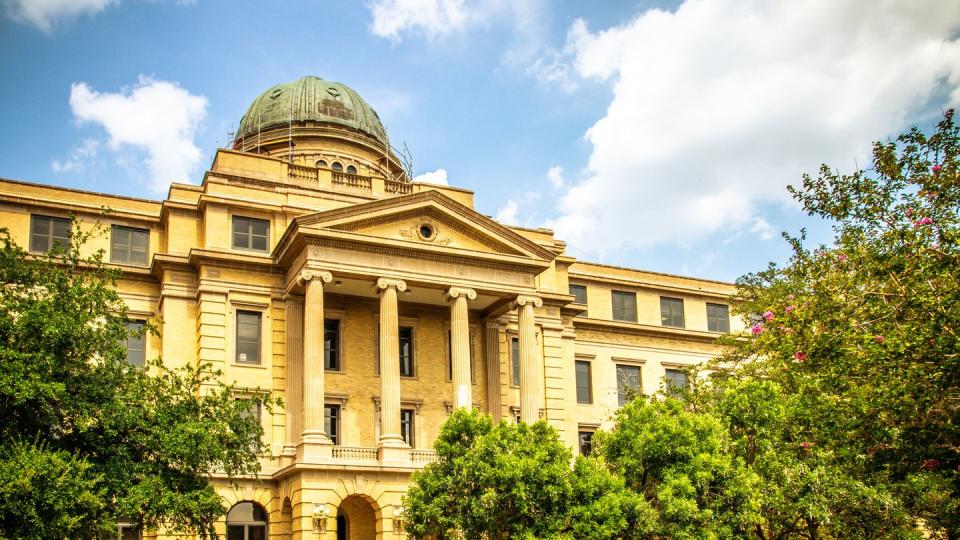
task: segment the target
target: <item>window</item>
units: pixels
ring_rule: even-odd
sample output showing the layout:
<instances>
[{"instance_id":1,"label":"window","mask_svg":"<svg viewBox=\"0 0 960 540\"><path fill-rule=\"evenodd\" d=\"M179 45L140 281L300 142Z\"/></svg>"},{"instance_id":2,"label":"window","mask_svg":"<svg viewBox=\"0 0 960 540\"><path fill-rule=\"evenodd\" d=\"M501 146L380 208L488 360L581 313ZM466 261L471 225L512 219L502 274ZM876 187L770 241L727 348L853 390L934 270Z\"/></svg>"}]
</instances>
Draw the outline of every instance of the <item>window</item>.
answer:
<instances>
[{"instance_id":1,"label":"window","mask_svg":"<svg viewBox=\"0 0 960 540\"><path fill-rule=\"evenodd\" d=\"M592 438L595 432L591 431L579 431L578 433L579 447L580 455L585 456L589 456L592 451Z\"/></svg>"},{"instance_id":2,"label":"window","mask_svg":"<svg viewBox=\"0 0 960 540\"><path fill-rule=\"evenodd\" d=\"M414 377L413 333L413 327L401 327L398 329L399 351L400 375L407 377Z\"/></svg>"},{"instance_id":3,"label":"window","mask_svg":"<svg viewBox=\"0 0 960 540\"><path fill-rule=\"evenodd\" d=\"M111 231L111 262L118 263L134 264L143 266L147 265L148 259L149 230L113 225Z\"/></svg>"},{"instance_id":4,"label":"window","mask_svg":"<svg viewBox=\"0 0 960 540\"><path fill-rule=\"evenodd\" d=\"M666 369L667 388L671 394L676 395L675 389L686 389L688 385L688 378L687 373L679 369Z\"/></svg>"},{"instance_id":5,"label":"window","mask_svg":"<svg viewBox=\"0 0 960 540\"><path fill-rule=\"evenodd\" d=\"M400 423L401 435L404 442L411 447L415 447L414 432L414 421L415 409L401 409L401 419Z\"/></svg>"},{"instance_id":6,"label":"window","mask_svg":"<svg viewBox=\"0 0 960 540\"><path fill-rule=\"evenodd\" d=\"M356 167L352 165L348 165L346 169L346 172L350 174L357 174L358 171Z\"/></svg>"},{"instance_id":7,"label":"window","mask_svg":"<svg viewBox=\"0 0 960 540\"><path fill-rule=\"evenodd\" d=\"M141 540L140 528L129 519L122 519L118 521L118 536L120 540Z\"/></svg>"},{"instance_id":8,"label":"window","mask_svg":"<svg viewBox=\"0 0 960 540\"><path fill-rule=\"evenodd\" d=\"M343 166L341 163L337 162L333 162L331 168L334 171L339 172L343 172Z\"/></svg>"},{"instance_id":9,"label":"window","mask_svg":"<svg viewBox=\"0 0 960 540\"><path fill-rule=\"evenodd\" d=\"M324 424L325 432L333 443L335 445L340 444L339 430L340 424L340 405L324 405Z\"/></svg>"},{"instance_id":10,"label":"window","mask_svg":"<svg viewBox=\"0 0 960 540\"><path fill-rule=\"evenodd\" d=\"M246 501L238 503L231 508L227 515L226 521L227 529L227 540L266 540L268 517L266 511L259 505L253 502Z\"/></svg>"},{"instance_id":11,"label":"window","mask_svg":"<svg viewBox=\"0 0 960 540\"><path fill-rule=\"evenodd\" d=\"M640 393L641 385L641 371L639 366L625 365L616 365L616 371L617 381L618 405L623 406L628 400L632 399Z\"/></svg>"},{"instance_id":12,"label":"window","mask_svg":"<svg viewBox=\"0 0 960 540\"><path fill-rule=\"evenodd\" d=\"M315 166L318 168L327 168L328 166L327 162L324 160L320 160L316 161Z\"/></svg>"},{"instance_id":13,"label":"window","mask_svg":"<svg viewBox=\"0 0 960 540\"><path fill-rule=\"evenodd\" d=\"M684 326L683 299L664 297L660 297L661 319L661 324L664 326L683 328Z\"/></svg>"},{"instance_id":14,"label":"window","mask_svg":"<svg viewBox=\"0 0 960 540\"><path fill-rule=\"evenodd\" d=\"M234 216L233 219L233 248L258 251L267 251L268 247L268 236L269 222L266 220Z\"/></svg>"},{"instance_id":15,"label":"window","mask_svg":"<svg viewBox=\"0 0 960 540\"><path fill-rule=\"evenodd\" d=\"M143 367L145 359L145 336L144 329L145 323L142 321L127 321L126 323L128 334L126 345L127 353L127 361L132 365L136 367Z\"/></svg>"},{"instance_id":16,"label":"window","mask_svg":"<svg viewBox=\"0 0 960 540\"><path fill-rule=\"evenodd\" d=\"M587 361L575 361L576 381L577 403L592 404L592 391L591 364Z\"/></svg>"},{"instance_id":17,"label":"window","mask_svg":"<svg viewBox=\"0 0 960 540\"><path fill-rule=\"evenodd\" d=\"M246 398L237 398L237 401L246 402L246 406L242 414L243 419L253 419L259 427L261 424L261 404ZM252 451L259 453L261 446L261 441L258 439L252 446Z\"/></svg>"},{"instance_id":18,"label":"window","mask_svg":"<svg viewBox=\"0 0 960 540\"><path fill-rule=\"evenodd\" d=\"M237 311L236 316L236 362L248 364L260 364L261 334L261 313L252 311Z\"/></svg>"},{"instance_id":19,"label":"window","mask_svg":"<svg viewBox=\"0 0 960 540\"><path fill-rule=\"evenodd\" d=\"M340 369L339 355L340 347L340 321L336 319L326 319L324 322L324 370L339 371Z\"/></svg>"},{"instance_id":20,"label":"window","mask_svg":"<svg viewBox=\"0 0 960 540\"><path fill-rule=\"evenodd\" d=\"M515 336L511 341L512 374L512 382L514 386L519 386L520 382L520 364L519 341Z\"/></svg>"},{"instance_id":21,"label":"window","mask_svg":"<svg viewBox=\"0 0 960 540\"><path fill-rule=\"evenodd\" d=\"M581 285L569 284L569 293L575 297L575 302L579 304L587 304L587 290L586 286Z\"/></svg>"},{"instance_id":22,"label":"window","mask_svg":"<svg viewBox=\"0 0 960 540\"><path fill-rule=\"evenodd\" d=\"M630 322L637 322L636 299L636 294L632 292L618 291L612 291L612 314L614 320Z\"/></svg>"},{"instance_id":23,"label":"window","mask_svg":"<svg viewBox=\"0 0 960 540\"><path fill-rule=\"evenodd\" d=\"M728 305L707 303L706 305L707 313L708 331L715 332L729 332L729 310Z\"/></svg>"},{"instance_id":24,"label":"window","mask_svg":"<svg viewBox=\"0 0 960 540\"><path fill-rule=\"evenodd\" d=\"M33 215L31 218L31 228L30 251L37 253L47 253L55 248L63 250L69 249L71 232L71 221L68 219Z\"/></svg>"}]
</instances>

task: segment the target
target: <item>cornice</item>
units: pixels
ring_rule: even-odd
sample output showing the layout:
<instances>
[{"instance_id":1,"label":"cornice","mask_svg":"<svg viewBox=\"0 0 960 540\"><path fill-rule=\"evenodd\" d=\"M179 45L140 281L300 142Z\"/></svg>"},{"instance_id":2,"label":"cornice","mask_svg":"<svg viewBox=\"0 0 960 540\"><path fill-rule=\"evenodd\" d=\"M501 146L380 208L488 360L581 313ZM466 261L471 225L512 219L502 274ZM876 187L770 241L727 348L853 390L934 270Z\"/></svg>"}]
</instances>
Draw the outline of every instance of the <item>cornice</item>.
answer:
<instances>
[{"instance_id":1,"label":"cornice","mask_svg":"<svg viewBox=\"0 0 960 540\"><path fill-rule=\"evenodd\" d=\"M723 334L691 330L624 322L589 318L585 317L578 317L570 319L575 329L586 329L624 334L637 335L711 343L720 338Z\"/></svg>"}]
</instances>

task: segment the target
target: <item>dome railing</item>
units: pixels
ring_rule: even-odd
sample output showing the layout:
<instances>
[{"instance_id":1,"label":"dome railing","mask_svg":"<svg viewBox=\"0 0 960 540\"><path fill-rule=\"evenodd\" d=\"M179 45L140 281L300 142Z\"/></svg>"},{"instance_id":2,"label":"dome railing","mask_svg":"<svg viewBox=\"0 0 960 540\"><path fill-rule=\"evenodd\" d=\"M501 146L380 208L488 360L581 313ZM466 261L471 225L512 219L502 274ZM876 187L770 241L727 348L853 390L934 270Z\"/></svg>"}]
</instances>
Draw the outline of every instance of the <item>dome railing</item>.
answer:
<instances>
[{"instance_id":1,"label":"dome railing","mask_svg":"<svg viewBox=\"0 0 960 540\"><path fill-rule=\"evenodd\" d=\"M333 185L368 191L372 191L372 178L344 172L332 171L332 181Z\"/></svg>"}]
</instances>

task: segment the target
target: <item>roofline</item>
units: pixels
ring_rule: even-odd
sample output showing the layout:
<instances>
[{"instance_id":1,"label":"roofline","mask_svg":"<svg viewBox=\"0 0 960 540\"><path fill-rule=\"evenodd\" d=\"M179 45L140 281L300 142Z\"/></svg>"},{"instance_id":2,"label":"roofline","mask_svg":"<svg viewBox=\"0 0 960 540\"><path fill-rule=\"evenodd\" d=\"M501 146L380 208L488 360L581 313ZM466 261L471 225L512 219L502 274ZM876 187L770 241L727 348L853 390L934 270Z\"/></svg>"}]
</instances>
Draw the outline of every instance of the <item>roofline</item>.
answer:
<instances>
[{"instance_id":1,"label":"roofline","mask_svg":"<svg viewBox=\"0 0 960 540\"><path fill-rule=\"evenodd\" d=\"M164 200L158 199L149 199L95 191L85 190L51 184L46 184L13 179L4 177L0 177L0 181L16 184L28 186L49 188L58 190L113 198L147 203L162 204ZM189 186L194 184L185 184Z\"/></svg>"},{"instance_id":2,"label":"roofline","mask_svg":"<svg viewBox=\"0 0 960 540\"><path fill-rule=\"evenodd\" d=\"M590 265L620 270L624 270L674 278L687 279L694 281L705 282L731 286L736 286L736 282L732 282L692 276L649 270L638 268L627 267L576 259L571 265L581 264Z\"/></svg>"}]
</instances>

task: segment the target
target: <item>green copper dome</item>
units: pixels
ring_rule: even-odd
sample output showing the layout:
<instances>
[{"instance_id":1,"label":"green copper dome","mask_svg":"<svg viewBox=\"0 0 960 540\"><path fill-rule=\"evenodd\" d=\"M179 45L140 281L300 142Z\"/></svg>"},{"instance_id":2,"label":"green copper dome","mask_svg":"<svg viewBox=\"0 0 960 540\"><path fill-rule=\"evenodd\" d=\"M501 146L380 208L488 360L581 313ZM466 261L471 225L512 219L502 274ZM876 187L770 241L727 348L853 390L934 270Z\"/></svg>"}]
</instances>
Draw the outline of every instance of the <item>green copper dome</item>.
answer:
<instances>
[{"instance_id":1,"label":"green copper dome","mask_svg":"<svg viewBox=\"0 0 960 540\"><path fill-rule=\"evenodd\" d=\"M236 135L237 139L245 139L251 136L256 136L259 130L288 124L291 118L295 121L312 121L339 124L362 132L385 144L387 140L386 132L376 112L357 92L342 83L329 81L313 76L306 76L291 82L277 85L267 90L255 99L242 119Z\"/></svg>"}]
</instances>

